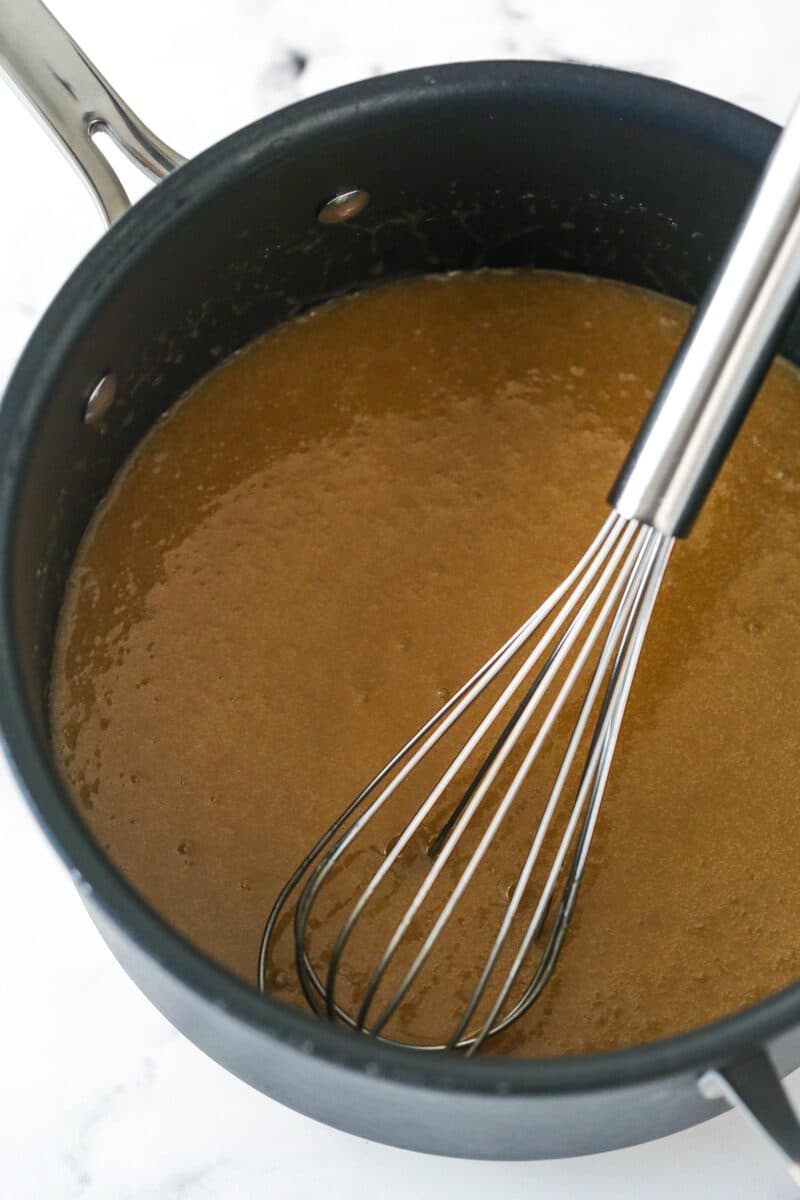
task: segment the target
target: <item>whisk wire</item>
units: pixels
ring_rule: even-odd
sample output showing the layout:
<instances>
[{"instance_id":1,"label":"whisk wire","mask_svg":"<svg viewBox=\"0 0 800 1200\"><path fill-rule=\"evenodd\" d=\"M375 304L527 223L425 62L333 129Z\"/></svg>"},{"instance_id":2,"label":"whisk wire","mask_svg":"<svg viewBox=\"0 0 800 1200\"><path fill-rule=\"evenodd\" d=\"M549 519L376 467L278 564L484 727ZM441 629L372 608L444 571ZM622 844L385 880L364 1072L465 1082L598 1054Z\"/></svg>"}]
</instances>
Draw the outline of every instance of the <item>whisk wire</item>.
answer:
<instances>
[{"instance_id":1,"label":"whisk wire","mask_svg":"<svg viewBox=\"0 0 800 1200\"><path fill-rule=\"evenodd\" d=\"M539 627L574 583L576 587L559 615L445 771L434 788L401 833L353 907L333 947L325 986L319 983L320 993L325 996L329 1016L333 1016L335 1009L335 981L342 953L361 914L433 807L518 687L576 605L620 537L625 535L626 521L612 517L604 525L589 549L596 548L595 558L586 553L563 583L507 642L505 652L477 671L471 688L461 690L462 699L449 713L445 705L431 723L435 726L424 741L344 835L336 842L310 876L296 908L295 929L297 953L302 953L305 926L312 906L326 878L337 862L412 770L419 764ZM370 794L374 785L367 785Z\"/></svg>"},{"instance_id":2,"label":"whisk wire","mask_svg":"<svg viewBox=\"0 0 800 1200\"><path fill-rule=\"evenodd\" d=\"M507 757L521 736L595 608L635 530L630 525L624 532L600 577L559 642L540 683L525 708L449 837L438 859L426 877L397 927L367 988L357 1022L361 1026L371 999L414 916L426 898L470 823ZM495 811L476 848L393 996L370 1031L379 1034L394 1013L425 962L473 877L526 779L591 652L605 620L615 604L632 564L628 562L619 574L602 608L601 613L580 651L502 800ZM557 801L552 796L545 816L540 822L538 835L543 840ZM527 675L535 650L509 688L523 672Z\"/></svg>"},{"instance_id":3,"label":"whisk wire","mask_svg":"<svg viewBox=\"0 0 800 1200\"><path fill-rule=\"evenodd\" d=\"M514 960L480 1031L469 1042L466 1053L474 1053L488 1036L492 1036L515 1021L535 1002L551 975L571 916L588 854L638 659L672 545L672 539L649 529L639 544L638 558L597 665L554 788L556 800L561 791L612 655L616 653L574 805L540 898ZM589 793L589 799L573 858L547 944L532 979L521 998L500 1024L494 1024L516 981L545 918L577 824ZM538 833L522 871L512 901L515 910L505 924L508 928L521 900L542 843ZM456 1042L467 1025L463 1020L456 1034ZM484 972L480 978L484 988L490 972ZM470 1001L468 1021L477 1004ZM492 963L499 951L492 947Z\"/></svg>"},{"instance_id":4,"label":"whisk wire","mask_svg":"<svg viewBox=\"0 0 800 1200\"><path fill-rule=\"evenodd\" d=\"M346 921L336 942L329 964L326 991L332 997L342 952L360 916L405 847L516 692L581 599L608 557L604 570L565 636L543 681L488 769L393 934L367 986L356 1022L358 1028L363 1029L370 1003L401 940L443 870L462 834L541 700L606 585L633 533L634 527L624 522L617 534L601 547L596 560L592 562L546 633L538 642L440 777L362 892ZM438 919L409 972L412 978L400 985L405 990L416 975L443 925ZM437 730L411 760L414 766L440 738ZM376 811L391 794L391 783L374 803ZM388 1019L389 1015L381 1018L371 1032L378 1033ZM458 889L452 906L448 903L446 921L463 889Z\"/></svg>"},{"instance_id":5,"label":"whisk wire","mask_svg":"<svg viewBox=\"0 0 800 1200\"><path fill-rule=\"evenodd\" d=\"M267 918L260 945L258 965L259 988L266 991L269 950L276 932L277 923L290 897L312 865L353 815L380 784L445 716L453 710L476 683L485 678L494 666L499 671L536 626L546 618L583 569L584 565L614 528L621 524L621 518L612 511L591 544L570 573L535 612L524 622L428 720L370 781L336 818L303 858L280 891ZM487 682L498 672L494 671Z\"/></svg>"},{"instance_id":6,"label":"whisk wire","mask_svg":"<svg viewBox=\"0 0 800 1200\"><path fill-rule=\"evenodd\" d=\"M544 809L478 979L451 1035L441 1045L418 1045L418 1049L459 1049L471 1055L489 1038L506 1028L534 1003L552 973L574 907L638 657L673 539L612 512L575 566L550 596L414 735L329 826L284 885L266 921L259 958L259 983L265 989L270 949L292 894L299 888L292 924L297 974L307 1002L316 1013L382 1040L395 1041L384 1032L413 986L508 815L600 639L604 635L581 706ZM312 912L327 878L399 787L499 675L510 666L512 676L391 844L346 914L322 974L311 960L308 939ZM336 993L345 951L359 921L405 849L501 717L504 722L458 800L428 846L429 869L396 924L363 989L354 1014L339 1003ZM517 743L562 671L566 671L525 755L412 960L373 1020L369 1014L395 955ZM605 687L577 791L547 877L512 960L477 1029L467 1032L486 994L525 897L604 682ZM508 999L545 924L571 848L572 854L556 915L530 981L507 1012ZM512 662L538 631L535 643L515 668Z\"/></svg>"},{"instance_id":7,"label":"whisk wire","mask_svg":"<svg viewBox=\"0 0 800 1200\"><path fill-rule=\"evenodd\" d=\"M623 594L587 691L545 809L525 861L521 869L498 933L478 982L459 1024L448 1045L452 1048L456 1046L479 1004L509 932L536 864L601 686L610 660L619 642L622 626L630 612L647 555L648 540L646 531L641 530L637 538L635 554L631 556L629 574L620 575L619 586L625 585ZM572 839L581 803L581 792L579 787L572 815L563 835L559 851L529 925L523 948L510 970L498 1001L492 1009L483 1028L474 1040L476 1046L485 1038L517 977L530 946L538 937L551 903L554 889L568 847ZM603 628L619 592L619 587L610 593L605 606L596 620L594 636ZM604 714L602 708L596 728L602 728ZM569 690L573 680L568 677L564 687ZM612 674L606 695L614 683ZM591 745L586 763L591 761Z\"/></svg>"}]
</instances>

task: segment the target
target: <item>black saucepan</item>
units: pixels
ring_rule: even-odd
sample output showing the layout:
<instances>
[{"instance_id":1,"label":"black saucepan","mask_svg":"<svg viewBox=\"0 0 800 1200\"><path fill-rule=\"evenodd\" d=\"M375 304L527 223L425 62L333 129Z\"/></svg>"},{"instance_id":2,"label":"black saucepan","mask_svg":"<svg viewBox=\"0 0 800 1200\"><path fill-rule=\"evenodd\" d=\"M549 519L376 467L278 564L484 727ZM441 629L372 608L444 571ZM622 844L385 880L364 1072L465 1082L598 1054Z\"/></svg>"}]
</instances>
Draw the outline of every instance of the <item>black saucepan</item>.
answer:
<instances>
[{"instance_id":1,"label":"black saucepan","mask_svg":"<svg viewBox=\"0 0 800 1200\"><path fill-rule=\"evenodd\" d=\"M597 1056L512 1061L485 1056L473 1060L388 1047L334 1028L259 994L192 947L142 900L93 842L54 771L48 736L47 695L54 631L70 562L90 515L133 446L176 398L220 360L275 323L347 290L418 272L524 265L588 272L638 284L693 302L702 293L776 135L775 127L740 109L662 81L598 68L529 62L488 62L415 70L345 87L259 120L174 171L114 224L65 284L35 331L10 382L0 412L0 728L20 789L68 866L94 920L126 971L171 1021L212 1057L264 1092L305 1113L363 1136L421 1150L472 1157L533 1158L589 1153L649 1139L700 1122L733 1100L752 1110L789 1157L800 1160L800 1137L777 1077L800 1064L800 983L739 1014L676 1038ZM19 6L0 3L0 63L51 121L113 218L125 207L124 195L87 135L103 127L156 175L177 159L142 127L37 2ZM333 198L360 189L369 194L325 212L345 219L322 224L319 210ZM800 359L800 329L794 326L783 349Z\"/></svg>"}]
</instances>

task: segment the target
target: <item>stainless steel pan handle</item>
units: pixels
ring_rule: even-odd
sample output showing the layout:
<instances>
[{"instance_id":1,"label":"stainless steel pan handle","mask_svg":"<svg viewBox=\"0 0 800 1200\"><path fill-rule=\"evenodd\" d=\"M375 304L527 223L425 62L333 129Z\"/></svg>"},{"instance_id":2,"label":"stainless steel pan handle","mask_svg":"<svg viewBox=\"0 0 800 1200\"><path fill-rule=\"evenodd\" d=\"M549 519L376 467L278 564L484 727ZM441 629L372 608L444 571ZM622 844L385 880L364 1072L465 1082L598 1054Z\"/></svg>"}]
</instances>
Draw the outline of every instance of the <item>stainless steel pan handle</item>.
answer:
<instances>
[{"instance_id":1,"label":"stainless steel pan handle","mask_svg":"<svg viewBox=\"0 0 800 1200\"><path fill-rule=\"evenodd\" d=\"M721 1100L740 1110L781 1157L795 1186L800 1188L800 1124L777 1072L766 1050L758 1048L744 1054L740 1058L722 1067L706 1070L698 1080L699 1090L705 1098L716 1101Z\"/></svg>"},{"instance_id":2,"label":"stainless steel pan handle","mask_svg":"<svg viewBox=\"0 0 800 1200\"><path fill-rule=\"evenodd\" d=\"M40 0L0 0L0 70L70 159L90 189L109 226L130 207L130 201L117 176L92 137L99 131L107 133L132 162L154 181L163 177L185 160L162 141L131 111Z\"/></svg>"}]
</instances>

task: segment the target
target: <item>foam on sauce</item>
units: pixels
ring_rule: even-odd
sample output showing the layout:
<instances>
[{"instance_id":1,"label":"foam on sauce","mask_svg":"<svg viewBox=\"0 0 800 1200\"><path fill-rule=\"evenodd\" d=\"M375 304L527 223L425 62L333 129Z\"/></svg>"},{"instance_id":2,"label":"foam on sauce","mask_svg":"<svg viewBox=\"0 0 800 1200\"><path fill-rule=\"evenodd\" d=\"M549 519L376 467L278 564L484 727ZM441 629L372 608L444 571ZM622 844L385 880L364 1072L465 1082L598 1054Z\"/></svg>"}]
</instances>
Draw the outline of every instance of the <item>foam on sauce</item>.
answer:
<instances>
[{"instance_id":1,"label":"foam on sauce","mask_svg":"<svg viewBox=\"0 0 800 1200\"><path fill-rule=\"evenodd\" d=\"M518 271L427 278L388 285L334 303L268 334L207 377L149 434L123 468L84 536L65 597L52 674L52 729L58 761L84 820L111 858L151 904L210 955L253 983L263 921L281 884L319 832L375 771L563 577L605 517L605 495L688 320L687 307L627 286L553 273ZM491 1045L493 1052L526 1055L607 1049L676 1033L747 1005L794 980L800 972L800 893L795 876L800 829L800 377L787 363L777 363L691 536L673 555L641 660L573 925L554 980L534 1011ZM472 929L498 921L514 871L512 849L490 867L442 950L436 988L399 1015L400 1033L446 1024L467 995L462 975ZM290 1002L299 1002L286 935L270 970L271 988ZM522 805L507 829L508 847L527 848L532 811ZM358 945L343 995L363 982L371 948ZM384 825L365 853L374 870L391 830ZM413 853L398 874L416 871Z\"/></svg>"}]
</instances>

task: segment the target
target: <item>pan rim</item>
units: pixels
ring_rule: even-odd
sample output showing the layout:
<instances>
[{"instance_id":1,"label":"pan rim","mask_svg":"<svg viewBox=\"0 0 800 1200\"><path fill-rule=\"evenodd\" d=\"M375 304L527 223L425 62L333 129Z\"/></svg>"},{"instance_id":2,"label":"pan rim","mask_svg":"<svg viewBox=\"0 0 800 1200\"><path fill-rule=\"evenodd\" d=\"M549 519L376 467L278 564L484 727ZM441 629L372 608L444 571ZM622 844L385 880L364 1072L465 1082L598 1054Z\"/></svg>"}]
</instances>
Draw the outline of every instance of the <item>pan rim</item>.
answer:
<instances>
[{"instance_id":1,"label":"pan rim","mask_svg":"<svg viewBox=\"0 0 800 1200\"><path fill-rule=\"evenodd\" d=\"M526 103L601 108L708 141L757 166L768 154L778 127L747 110L674 83L609 68L565 63L495 60L418 68L347 85L268 115L223 139L174 172L123 216L78 265L37 325L7 386L0 412L0 740L17 784L52 845L104 914L169 974L210 1003L266 1036L345 1067L409 1085L473 1094L554 1095L631 1086L724 1063L800 1024L800 981L733 1015L669 1038L599 1054L523 1059L425 1054L360 1038L264 995L207 956L173 928L136 892L93 840L41 749L24 698L13 624L11 562L17 511L15 481L22 476L35 433L36 421L86 313L124 280L126 269L171 232L191 209L274 156L284 157L297 144L329 124L464 99L485 103L502 103L504 93L526 91Z\"/></svg>"}]
</instances>

